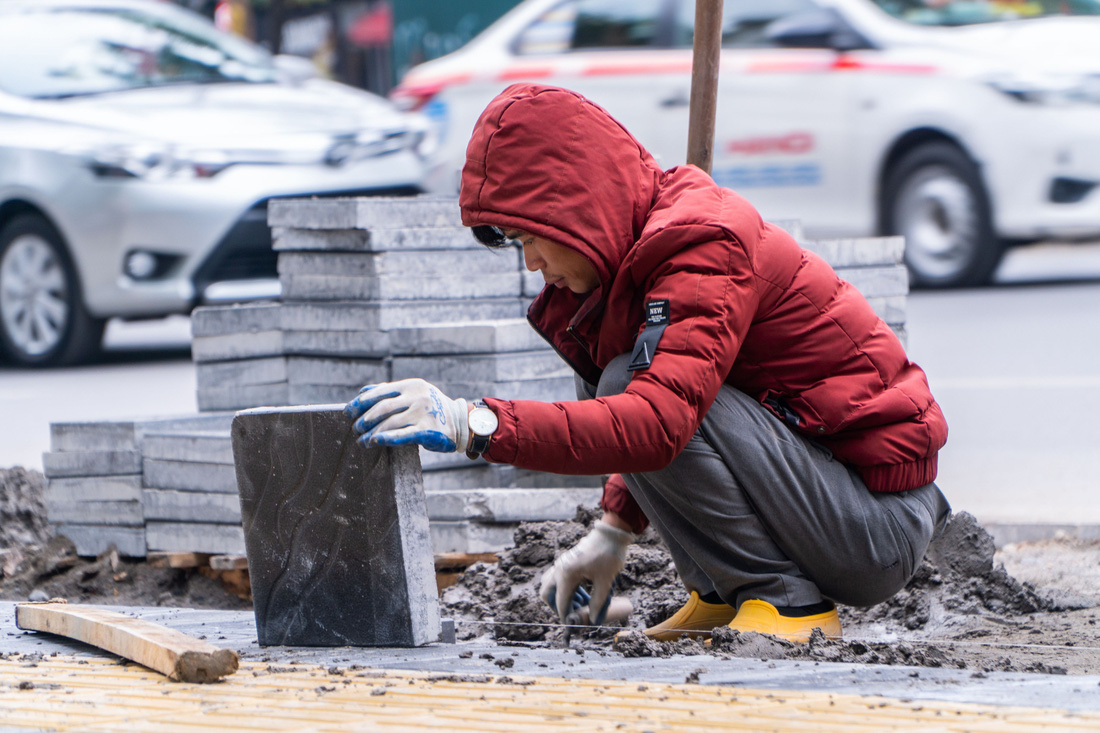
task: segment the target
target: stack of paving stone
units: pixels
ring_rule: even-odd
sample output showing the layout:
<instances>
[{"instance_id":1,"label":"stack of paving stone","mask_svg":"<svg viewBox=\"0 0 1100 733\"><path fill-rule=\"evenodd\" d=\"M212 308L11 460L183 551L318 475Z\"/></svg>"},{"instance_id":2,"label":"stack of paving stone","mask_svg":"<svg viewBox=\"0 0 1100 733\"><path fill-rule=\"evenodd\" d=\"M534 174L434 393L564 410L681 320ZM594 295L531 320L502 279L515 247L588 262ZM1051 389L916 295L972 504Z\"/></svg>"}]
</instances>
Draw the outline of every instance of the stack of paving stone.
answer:
<instances>
[{"instance_id":1,"label":"stack of paving stone","mask_svg":"<svg viewBox=\"0 0 1100 733\"><path fill-rule=\"evenodd\" d=\"M44 470L47 480L45 499L47 514L57 533L67 536L73 541L80 555L97 555L113 544L122 555L141 557L150 549L159 549L147 541L143 469L143 451L146 438L152 431L177 430L222 430L227 437L232 413L213 414L133 420L51 423L51 450L43 455Z\"/></svg>"},{"instance_id":2,"label":"stack of paving stone","mask_svg":"<svg viewBox=\"0 0 1100 733\"><path fill-rule=\"evenodd\" d=\"M197 366L199 411L227 411L255 407L346 402L364 384L413 377L428 379L450 396L548 400L574 400L571 372L521 317L543 285L540 274L525 272L519 249L486 250L460 225L455 198L420 197L401 199L288 200L273 201L269 211L283 292L280 301L198 308L192 316L192 354ZM126 446L79 447L57 442L46 466L50 481L51 520L80 537L77 547L95 553L109 536L131 555L147 549L226 554L244 553L227 420L215 426L178 421L140 427ZM594 506L600 494L598 477L563 477L421 451L424 484L435 552L488 552L508 547L518 522L571 518L578 504ZM901 238L807 241L796 220L778 223L865 294L878 314L905 340L905 304L908 288ZM89 452L83 459L65 454L75 450Z\"/></svg>"},{"instance_id":3,"label":"stack of paving stone","mask_svg":"<svg viewBox=\"0 0 1100 733\"><path fill-rule=\"evenodd\" d=\"M154 428L145 433L143 444L143 483L142 500L145 522L147 547L150 551L195 552L214 554L244 555L245 549L237 484L228 424L220 424L211 430L199 430L189 426Z\"/></svg>"}]
</instances>

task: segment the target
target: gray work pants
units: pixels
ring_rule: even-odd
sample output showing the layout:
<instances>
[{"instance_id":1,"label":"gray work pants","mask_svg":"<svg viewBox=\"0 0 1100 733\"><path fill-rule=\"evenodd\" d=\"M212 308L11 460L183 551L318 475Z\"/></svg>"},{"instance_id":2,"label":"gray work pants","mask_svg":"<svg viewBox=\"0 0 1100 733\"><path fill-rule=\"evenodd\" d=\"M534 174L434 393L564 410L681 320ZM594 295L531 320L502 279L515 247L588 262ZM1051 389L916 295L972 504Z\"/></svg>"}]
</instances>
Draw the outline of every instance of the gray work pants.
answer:
<instances>
[{"instance_id":1,"label":"gray work pants","mask_svg":"<svg viewBox=\"0 0 1100 733\"><path fill-rule=\"evenodd\" d=\"M753 597L780 606L804 606L828 599L848 605L867 606L884 601L903 588L916 571L932 538L944 525L951 509L935 483L902 493L870 492L856 473L832 457L828 450L796 433L757 401L724 384L700 427L681 454L666 468L648 473L622 474L629 490L663 540L686 587L703 595L714 592L734 607ZM631 379L627 353L611 361L595 389L577 378L578 399L621 394Z\"/></svg>"}]
</instances>

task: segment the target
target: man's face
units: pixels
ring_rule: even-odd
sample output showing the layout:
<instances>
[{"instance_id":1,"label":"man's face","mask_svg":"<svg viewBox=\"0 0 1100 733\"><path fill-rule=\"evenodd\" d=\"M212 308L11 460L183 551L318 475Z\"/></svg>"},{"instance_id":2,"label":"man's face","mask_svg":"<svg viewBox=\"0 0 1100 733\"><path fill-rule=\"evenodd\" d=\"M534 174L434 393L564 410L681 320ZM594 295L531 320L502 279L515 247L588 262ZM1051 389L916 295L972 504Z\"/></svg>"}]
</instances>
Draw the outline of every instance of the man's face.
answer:
<instances>
[{"instance_id":1,"label":"man's face","mask_svg":"<svg viewBox=\"0 0 1100 733\"><path fill-rule=\"evenodd\" d=\"M531 272L540 271L546 284L583 294L595 290L599 285L598 275L592 263L584 256L564 246L543 238L517 230L508 230L504 232L506 237L519 240L523 246L524 259L526 268Z\"/></svg>"}]
</instances>

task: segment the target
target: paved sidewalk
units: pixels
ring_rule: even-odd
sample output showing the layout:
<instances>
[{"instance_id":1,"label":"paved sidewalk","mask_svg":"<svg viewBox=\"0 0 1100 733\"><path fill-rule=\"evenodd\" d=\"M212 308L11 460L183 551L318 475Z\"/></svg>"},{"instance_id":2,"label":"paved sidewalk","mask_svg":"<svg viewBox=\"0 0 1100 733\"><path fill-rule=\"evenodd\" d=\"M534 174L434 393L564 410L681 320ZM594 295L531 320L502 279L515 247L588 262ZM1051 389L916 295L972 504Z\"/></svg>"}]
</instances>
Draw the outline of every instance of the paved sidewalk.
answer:
<instances>
[{"instance_id":1,"label":"paved sidewalk","mask_svg":"<svg viewBox=\"0 0 1100 733\"><path fill-rule=\"evenodd\" d=\"M13 602L0 604L0 730L53 729L188 730L245 728L319 730L388 729L575 730L679 728L718 729L723 724L744 729L807 730L955 730L1010 731L1100 729L1100 676L1069 676L1010 673L973 674L967 671L849 664L721 659L714 657L626 658L617 653L485 643L436 644L414 649L258 647L252 613L143 608L119 609L241 652L242 669L222 683L204 686L175 684L140 666L116 664L113 655L58 637L15 629Z\"/></svg>"}]
</instances>

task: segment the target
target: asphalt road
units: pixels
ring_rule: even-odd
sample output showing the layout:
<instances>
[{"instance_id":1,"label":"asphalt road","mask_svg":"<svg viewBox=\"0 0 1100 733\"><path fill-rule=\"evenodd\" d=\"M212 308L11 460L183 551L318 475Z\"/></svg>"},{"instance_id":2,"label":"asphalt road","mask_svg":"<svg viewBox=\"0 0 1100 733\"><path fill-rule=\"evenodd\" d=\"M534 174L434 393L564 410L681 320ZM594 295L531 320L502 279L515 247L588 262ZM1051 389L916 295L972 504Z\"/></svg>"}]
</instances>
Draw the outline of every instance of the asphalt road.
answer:
<instances>
[{"instance_id":1,"label":"asphalt road","mask_svg":"<svg viewBox=\"0 0 1100 733\"><path fill-rule=\"evenodd\" d=\"M1100 445L1096 416L1100 411L1100 244L1084 246L1042 246L1012 251L998 274L998 284L988 288L948 292L918 292L909 298L909 353L924 368L950 423L949 443L941 455L940 484L956 509L972 511L982 522L1040 522L1100 524ZM34 372L0 365L0 468L18 465L41 469L41 453L49 448L49 424L56 421L185 414L195 412L195 371L189 359L189 320L177 317L163 321L109 325L106 357L94 366Z\"/></svg>"}]
</instances>

